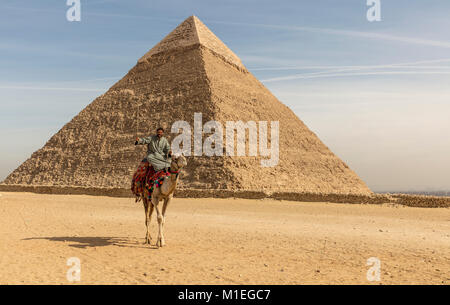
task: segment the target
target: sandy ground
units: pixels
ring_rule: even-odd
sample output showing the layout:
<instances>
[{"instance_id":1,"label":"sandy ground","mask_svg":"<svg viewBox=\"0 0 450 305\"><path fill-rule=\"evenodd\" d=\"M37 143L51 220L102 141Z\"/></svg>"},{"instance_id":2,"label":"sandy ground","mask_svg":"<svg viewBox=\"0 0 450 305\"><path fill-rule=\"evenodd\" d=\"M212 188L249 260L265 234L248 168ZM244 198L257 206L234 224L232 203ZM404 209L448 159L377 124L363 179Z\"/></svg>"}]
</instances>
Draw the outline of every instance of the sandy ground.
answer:
<instances>
[{"instance_id":1,"label":"sandy ground","mask_svg":"<svg viewBox=\"0 0 450 305\"><path fill-rule=\"evenodd\" d=\"M72 284L66 279L68 257L78 257L81 262L81 284L329 284L397 284L401 283L422 284L450 284L450 209L433 209L387 206L289 202L285 201L226 199L174 199L168 210L166 221L166 247L160 249L143 245L145 229L143 207L132 199L73 195L46 195L27 193L1 192L0 200L0 284ZM381 260L381 282L367 281L367 260L371 256ZM154 239L156 232L156 221L153 217L152 232Z\"/></svg>"}]
</instances>

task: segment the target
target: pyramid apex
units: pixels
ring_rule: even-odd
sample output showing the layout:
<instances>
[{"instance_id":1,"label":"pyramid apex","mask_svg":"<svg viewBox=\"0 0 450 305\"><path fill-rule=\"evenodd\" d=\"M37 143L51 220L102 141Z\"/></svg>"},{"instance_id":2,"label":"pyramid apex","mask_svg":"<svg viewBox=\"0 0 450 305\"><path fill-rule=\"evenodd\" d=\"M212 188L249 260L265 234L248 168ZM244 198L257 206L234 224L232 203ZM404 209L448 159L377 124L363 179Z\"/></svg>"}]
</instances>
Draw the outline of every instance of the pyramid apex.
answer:
<instances>
[{"instance_id":1,"label":"pyramid apex","mask_svg":"<svg viewBox=\"0 0 450 305\"><path fill-rule=\"evenodd\" d=\"M191 15L180 24L162 40L157 44L148 52L144 56L140 58L138 62L142 62L157 54L168 51L172 49L185 47L197 44L199 44L220 55L227 61L244 69L244 67L239 57L230 50L196 15Z\"/></svg>"}]
</instances>

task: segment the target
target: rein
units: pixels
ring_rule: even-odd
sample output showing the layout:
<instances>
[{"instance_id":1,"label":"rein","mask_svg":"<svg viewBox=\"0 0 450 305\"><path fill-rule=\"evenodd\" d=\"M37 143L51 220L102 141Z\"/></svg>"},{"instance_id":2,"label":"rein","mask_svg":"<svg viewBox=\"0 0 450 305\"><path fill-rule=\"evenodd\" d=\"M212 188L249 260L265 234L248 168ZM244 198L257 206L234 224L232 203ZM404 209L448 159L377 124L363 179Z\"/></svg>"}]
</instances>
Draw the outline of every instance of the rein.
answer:
<instances>
[{"instance_id":1,"label":"rein","mask_svg":"<svg viewBox=\"0 0 450 305\"><path fill-rule=\"evenodd\" d=\"M176 178L177 176L178 178L179 170L175 171L172 171L169 166L169 173L172 174L176 174Z\"/></svg>"}]
</instances>

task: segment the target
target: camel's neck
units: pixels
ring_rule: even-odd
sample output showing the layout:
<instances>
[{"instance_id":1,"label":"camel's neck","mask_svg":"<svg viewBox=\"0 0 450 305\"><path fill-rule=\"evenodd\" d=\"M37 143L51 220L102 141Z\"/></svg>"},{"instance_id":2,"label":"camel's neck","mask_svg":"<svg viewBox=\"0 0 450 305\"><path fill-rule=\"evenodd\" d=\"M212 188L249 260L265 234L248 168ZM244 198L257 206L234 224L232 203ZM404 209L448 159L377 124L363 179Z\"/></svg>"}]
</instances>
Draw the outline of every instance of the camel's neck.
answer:
<instances>
[{"instance_id":1,"label":"camel's neck","mask_svg":"<svg viewBox=\"0 0 450 305\"><path fill-rule=\"evenodd\" d=\"M172 193L175 189L177 184L178 178L178 174L171 174L169 179L164 183L163 183L162 187L166 186L167 187L163 192L164 195L168 195Z\"/></svg>"},{"instance_id":2,"label":"camel's neck","mask_svg":"<svg viewBox=\"0 0 450 305\"><path fill-rule=\"evenodd\" d=\"M176 174L171 174L170 178L171 182L176 182L178 179L178 173Z\"/></svg>"}]
</instances>

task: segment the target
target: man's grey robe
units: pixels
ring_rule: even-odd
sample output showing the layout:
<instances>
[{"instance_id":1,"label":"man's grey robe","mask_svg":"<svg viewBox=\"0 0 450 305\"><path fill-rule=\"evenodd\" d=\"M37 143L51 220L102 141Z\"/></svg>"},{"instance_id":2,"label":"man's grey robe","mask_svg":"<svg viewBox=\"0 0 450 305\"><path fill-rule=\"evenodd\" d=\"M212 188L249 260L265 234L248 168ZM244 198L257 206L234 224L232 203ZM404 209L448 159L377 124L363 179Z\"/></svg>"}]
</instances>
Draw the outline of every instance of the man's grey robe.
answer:
<instances>
[{"instance_id":1,"label":"man's grey robe","mask_svg":"<svg viewBox=\"0 0 450 305\"><path fill-rule=\"evenodd\" d=\"M159 138L156 134L148 137L140 138L137 144L143 144L141 145L147 144L147 159L153 167L156 172L162 169L170 167L171 159L167 157L170 150L170 145L167 138L163 137Z\"/></svg>"}]
</instances>

